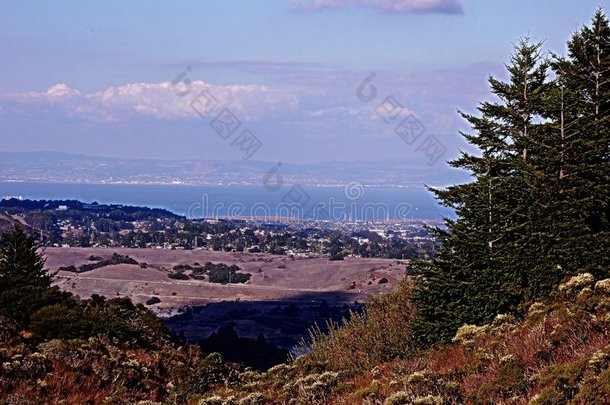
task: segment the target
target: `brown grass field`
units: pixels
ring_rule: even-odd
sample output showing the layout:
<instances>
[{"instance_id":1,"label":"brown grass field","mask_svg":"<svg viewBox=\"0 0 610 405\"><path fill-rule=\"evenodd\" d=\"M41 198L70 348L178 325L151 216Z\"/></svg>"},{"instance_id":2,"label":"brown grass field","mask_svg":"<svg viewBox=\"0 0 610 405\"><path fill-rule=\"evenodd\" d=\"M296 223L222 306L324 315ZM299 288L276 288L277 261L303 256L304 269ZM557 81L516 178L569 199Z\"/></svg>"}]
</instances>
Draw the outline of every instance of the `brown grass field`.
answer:
<instances>
[{"instance_id":1,"label":"brown grass field","mask_svg":"<svg viewBox=\"0 0 610 405\"><path fill-rule=\"evenodd\" d=\"M45 253L47 268L54 271L63 266L91 263L87 258L91 255L106 257L115 252L148 264L147 268L125 264L109 266L79 274L71 272L61 271L56 275L55 284L61 288L84 298L96 293L108 297L129 296L137 303L144 302L152 296L157 296L163 301L154 308L159 315L170 315L180 308L224 301L311 301L312 296L323 296L327 301L336 303L366 300L366 296L386 292L404 273L404 266L390 259L347 258L343 261L330 261L326 258L294 258L278 255L187 250L98 248L46 248ZM203 264L208 261L214 263L236 264L243 272L252 273L252 278L247 283L224 285L210 283L206 280L175 280L168 278L168 273L175 265L182 264L192 265L196 262ZM377 283L383 276L390 281L385 284ZM349 288L354 282L356 288Z\"/></svg>"}]
</instances>

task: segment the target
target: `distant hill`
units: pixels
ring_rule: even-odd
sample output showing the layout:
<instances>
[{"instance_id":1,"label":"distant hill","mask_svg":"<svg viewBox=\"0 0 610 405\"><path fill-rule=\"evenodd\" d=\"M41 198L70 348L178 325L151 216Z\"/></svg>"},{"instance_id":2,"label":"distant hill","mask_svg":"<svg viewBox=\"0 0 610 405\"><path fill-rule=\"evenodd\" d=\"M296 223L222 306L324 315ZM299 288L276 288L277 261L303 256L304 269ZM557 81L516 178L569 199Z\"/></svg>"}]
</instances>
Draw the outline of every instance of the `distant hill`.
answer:
<instances>
[{"instance_id":1,"label":"distant hill","mask_svg":"<svg viewBox=\"0 0 610 405\"><path fill-rule=\"evenodd\" d=\"M5 214L0 212L0 234L4 233L4 232L12 230L16 225L21 226L25 228L29 228L29 225L25 223L22 219L18 217Z\"/></svg>"},{"instance_id":2,"label":"distant hill","mask_svg":"<svg viewBox=\"0 0 610 405\"><path fill-rule=\"evenodd\" d=\"M129 159L88 156L55 152L0 152L0 182L9 181L87 183L129 183L162 184L179 183L205 185L229 184L260 185L266 175L275 168L285 181L305 185L342 185L352 181L374 186L397 186L420 187L424 184L435 185L444 185L464 182L468 178L464 172L450 168L443 162L439 162L433 167L428 166L424 160L404 160L398 159L378 161L365 161L345 162L337 161L301 164L254 161L188 160Z\"/></svg>"}]
</instances>

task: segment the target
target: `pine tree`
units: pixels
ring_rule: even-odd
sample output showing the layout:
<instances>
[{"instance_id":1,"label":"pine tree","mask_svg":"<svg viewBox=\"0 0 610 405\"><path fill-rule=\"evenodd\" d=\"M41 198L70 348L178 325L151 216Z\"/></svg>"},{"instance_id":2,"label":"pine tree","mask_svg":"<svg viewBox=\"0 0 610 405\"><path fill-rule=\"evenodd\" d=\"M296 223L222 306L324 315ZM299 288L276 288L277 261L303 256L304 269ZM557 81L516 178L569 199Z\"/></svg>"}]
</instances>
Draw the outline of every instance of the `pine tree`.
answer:
<instances>
[{"instance_id":1,"label":"pine tree","mask_svg":"<svg viewBox=\"0 0 610 405\"><path fill-rule=\"evenodd\" d=\"M583 27L573 35L568 44L568 58L556 58L553 68L557 77L557 89L549 106L548 115L555 125L555 141L548 144L555 144L559 159L556 165L557 196L549 217L554 218L556 241L553 256L559 258L561 264L569 273L590 272L600 277L608 276L610 272L610 80L610 24L602 11L598 10L594 15L590 26Z\"/></svg>"},{"instance_id":2,"label":"pine tree","mask_svg":"<svg viewBox=\"0 0 610 405\"><path fill-rule=\"evenodd\" d=\"M480 156L464 153L450 165L471 171L473 182L450 187L444 190L433 190L441 203L455 209L458 220L446 220L447 230L435 229L441 245L436 258L429 263L419 262L415 269L417 285L413 298L418 310L418 318L413 325L414 335L421 343L428 344L451 337L460 325L487 322L498 313L514 311L526 293L528 280L524 267L514 265L515 247L523 245L526 230L530 224L528 215L533 196L524 186L524 180L532 171L529 167L535 165L539 158L539 150L535 140L542 126L538 122L542 102L548 89L546 79L547 63L541 60L540 45L523 40L517 47L507 68L511 81L505 83L493 78L489 79L491 90L500 99L500 103L483 102L478 109L482 117L463 114L476 134L463 134L468 141L480 149Z\"/></svg>"},{"instance_id":3,"label":"pine tree","mask_svg":"<svg viewBox=\"0 0 610 405\"><path fill-rule=\"evenodd\" d=\"M473 182L434 191L443 204L456 210L457 220L446 220L447 230L436 229L441 246L437 257L430 263L418 263L415 273L418 277L414 297L419 316L413 327L416 338L426 344L449 338L461 324L487 322L497 313L517 311L520 304L547 296L565 276L589 271L598 277L608 277L610 272L610 25L602 10L597 10L590 24L574 34L568 43L568 58L555 57L551 65L556 77L552 82L547 79L548 63L540 58L540 44L520 43L507 67L511 79L506 83L490 78L491 92L500 99L501 103L482 103L479 109L481 117L464 115L476 134L463 136L480 149L480 155L463 154L451 165L471 171Z\"/></svg>"},{"instance_id":4,"label":"pine tree","mask_svg":"<svg viewBox=\"0 0 610 405\"><path fill-rule=\"evenodd\" d=\"M0 241L0 292L27 286L46 288L50 288L52 275L45 268L45 260L38 252L40 247L33 236L29 235L20 227L16 227L13 231L4 233Z\"/></svg>"}]
</instances>

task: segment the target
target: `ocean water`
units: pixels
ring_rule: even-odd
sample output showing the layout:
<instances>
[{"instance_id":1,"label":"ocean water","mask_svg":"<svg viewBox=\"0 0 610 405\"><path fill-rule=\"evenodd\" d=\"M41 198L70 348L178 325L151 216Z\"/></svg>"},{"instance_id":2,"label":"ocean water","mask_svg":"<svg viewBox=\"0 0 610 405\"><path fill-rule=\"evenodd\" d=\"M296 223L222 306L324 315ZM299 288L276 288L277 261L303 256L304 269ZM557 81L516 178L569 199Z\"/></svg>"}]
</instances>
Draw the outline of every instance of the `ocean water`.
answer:
<instances>
[{"instance_id":1,"label":"ocean water","mask_svg":"<svg viewBox=\"0 0 610 405\"><path fill-rule=\"evenodd\" d=\"M366 187L356 183L341 187L283 186L278 189L259 186L208 186L160 185L84 184L34 183L11 182L0 184L0 198L7 196L21 196L28 199L64 200L69 199L99 203L133 205L167 209L175 213L193 218L208 217L237 217L248 218L275 217L326 220L438 219L444 216L453 216L453 211L439 205L428 190L416 188L388 188Z\"/></svg>"}]
</instances>

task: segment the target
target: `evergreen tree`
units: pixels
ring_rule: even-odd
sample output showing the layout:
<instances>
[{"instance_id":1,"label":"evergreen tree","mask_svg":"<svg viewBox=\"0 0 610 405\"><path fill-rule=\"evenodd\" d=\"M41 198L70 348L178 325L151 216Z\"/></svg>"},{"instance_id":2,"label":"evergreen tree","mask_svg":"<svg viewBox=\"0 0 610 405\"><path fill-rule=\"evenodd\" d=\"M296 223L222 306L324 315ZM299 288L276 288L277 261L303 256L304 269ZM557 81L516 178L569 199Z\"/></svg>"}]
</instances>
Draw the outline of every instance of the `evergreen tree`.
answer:
<instances>
[{"instance_id":1,"label":"evergreen tree","mask_svg":"<svg viewBox=\"0 0 610 405\"><path fill-rule=\"evenodd\" d=\"M565 276L589 271L599 277L608 277L610 269L610 25L602 10L597 10L590 24L574 34L568 43L568 57L555 57L551 65L556 77L552 82L547 80L548 63L540 58L540 44L530 45L526 39L519 44L507 68L511 79L506 83L490 78L491 92L500 99L500 103L482 103L479 109L480 117L462 114L476 133L464 137L480 149L480 155L463 154L450 164L472 172L473 182L434 191L443 204L455 209L458 219L446 221L447 230L436 229L441 246L437 257L430 263L421 262L416 266L417 286L413 296L419 315L413 326L415 337L425 344L449 338L461 324L489 322L497 313L518 311L520 304L547 296Z\"/></svg>"},{"instance_id":2,"label":"evergreen tree","mask_svg":"<svg viewBox=\"0 0 610 405\"><path fill-rule=\"evenodd\" d=\"M50 288L52 275L45 268L45 262L43 257L38 252L40 247L33 236L29 235L20 227L16 227L13 231L9 232L3 234L0 241L0 293L8 290L26 286L46 288Z\"/></svg>"},{"instance_id":3,"label":"evergreen tree","mask_svg":"<svg viewBox=\"0 0 610 405\"><path fill-rule=\"evenodd\" d=\"M556 152L555 177L548 181L556 183L556 198L549 215L555 228L553 233L556 238L552 256L558 258L559 263L568 273L590 272L600 277L608 276L610 263L610 77L610 25L602 11L598 10L594 15L590 26L583 27L573 35L568 44L568 58L556 58L553 68L557 76L556 89L548 106L548 116L554 124L554 131L549 134L553 139L548 144L553 145Z\"/></svg>"},{"instance_id":4,"label":"evergreen tree","mask_svg":"<svg viewBox=\"0 0 610 405\"><path fill-rule=\"evenodd\" d=\"M22 328L28 328L31 315L45 306L68 302L71 294L62 292L56 287L51 287L52 275L44 267L44 259L39 251L39 246L34 237L27 234L22 228L17 227L13 231L3 234L0 243L0 315L6 316Z\"/></svg>"},{"instance_id":5,"label":"evergreen tree","mask_svg":"<svg viewBox=\"0 0 610 405\"><path fill-rule=\"evenodd\" d=\"M493 78L489 79L491 90L501 101L497 103L485 102L478 107L482 117L462 114L471 125L476 134L463 134L468 141L479 148L481 156L464 153L450 165L471 171L473 182L450 187L444 190L433 190L443 205L455 208L458 220L446 220L447 230L435 229L441 245L436 258L430 263L419 262L414 273L418 278L413 297L418 310L418 318L413 325L414 335L421 343L428 344L451 337L458 327L466 323L479 323L488 321L499 312L514 311L527 292L528 280L525 268L514 264L515 247L524 244L524 235L529 224L528 211L534 197L523 185L523 179L532 171L528 168L539 160L539 150L535 141L542 126L538 122L543 98L549 86L546 80L547 63L541 60L540 45L523 40L516 49L507 68L511 79L507 84Z\"/></svg>"}]
</instances>

